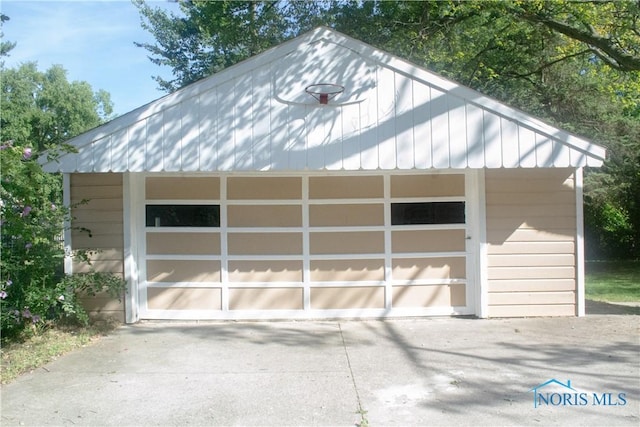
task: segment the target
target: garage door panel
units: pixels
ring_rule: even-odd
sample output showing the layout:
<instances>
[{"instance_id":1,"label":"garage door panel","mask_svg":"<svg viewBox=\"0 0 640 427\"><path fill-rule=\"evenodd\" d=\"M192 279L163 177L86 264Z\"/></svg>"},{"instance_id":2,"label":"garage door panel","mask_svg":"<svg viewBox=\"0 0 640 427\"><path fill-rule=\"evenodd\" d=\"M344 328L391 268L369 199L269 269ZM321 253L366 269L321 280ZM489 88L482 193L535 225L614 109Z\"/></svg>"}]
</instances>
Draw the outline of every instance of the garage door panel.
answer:
<instances>
[{"instance_id":1,"label":"garage door panel","mask_svg":"<svg viewBox=\"0 0 640 427\"><path fill-rule=\"evenodd\" d=\"M384 184L382 176L326 176L322 177L309 177L309 199L347 199L370 198L382 198L384 195Z\"/></svg>"},{"instance_id":2,"label":"garage door panel","mask_svg":"<svg viewBox=\"0 0 640 427\"><path fill-rule=\"evenodd\" d=\"M241 261L229 261L228 274L230 282L302 282L302 261L288 260L272 260L266 261L243 260Z\"/></svg>"},{"instance_id":3,"label":"garage door panel","mask_svg":"<svg viewBox=\"0 0 640 427\"><path fill-rule=\"evenodd\" d=\"M394 280L416 280L439 279L464 279L466 276L466 259L463 257L451 257L447 258L408 258L394 259L392 262L392 274Z\"/></svg>"},{"instance_id":4,"label":"garage door panel","mask_svg":"<svg viewBox=\"0 0 640 427\"><path fill-rule=\"evenodd\" d=\"M298 205L230 205L228 208L228 227L300 227L302 224L302 207Z\"/></svg>"},{"instance_id":5,"label":"garage door panel","mask_svg":"<svg viewBox=\"0 0 640 427\"><path fill-rule=\"evenodd\" d=\"M465 251L466 245L465 230L459 229L452 230L414 230L392 231L392 251L396 253L419 252L438 252Z\"/></svg>"},{"instance_id":6,"label":"garage door panel","mask_svg":"<svg viewBox=\"0 0 640 427\"><path fill-rule=\"evenodd\" d=\"M334 281L380 281L384 280L384 259L359 259L349 260L342 259L340 260L311 260L310 277L311 281L327 282Z\"/></svg>"},{"instance_id":7,"label":"garage door panel","mask_svg":"<svg viewBox=\"0 0 640 427\"><path fill-rule=\"evenodd\" d=\"M231 200L275 200L279 199L290 200L296 200L302 198L302 179L298 177L230 177L227 181L227 197Z\"/></svg>"},{"instance_id":8,"label":"garage door panel","mask_svg":"<svg viewBox=\"0 0 640 427\"><path fill-rule=\"evenodd\" d=\"M152 282L220 282L220 262L212 260L147 260L147 281Z\"/></svg>"},{"instance_id":9,"label":"garage door panel","mask_svg":"<svg viewBox=\"0 0 640 427\"><path fill-rule=\"evenodd\" d=\"M309 206L309 218L310 226L374 226L380 226L384 225L384 204L340 204L338 205L313 205Z\"/></svg>"},{"instance_id":10,"label":"garage door panel","mask_svg":"<svg viewBox=\"0 0 640 427\"><path fill-rule=\"evenodd\" d=\"M146 238L147 254L154 255L170 254L179 255L220 255L220 233L147 233Z\"/></svg>"},{"instance_id":11,"label":"garage door panel","mask_svg":"<svg viewBox=\"0 0 640 427\"><path fill-rule=\"evenodd\" d=\"M229 291L229 310L236 310L299 310L303 309L303 288L231 288Z\"/></svg>"},{"instance_id":12,"label":"garage door panel","mask_svg":"<svg viewBox=\"0 0 640 427\"><path fill-rule=\"evenodd\" d=\"M228 233L228 251L229 255L298 255L302 254L302 233Z\"/></svg>"},{"instance_id":13,"label":"garage door panel","mask_svg":"<svg viewBox=\"0 0 640 427\"><path fill-rule=\"evenodd\" d=\"M384 253L384 232L332 232L310 233L310 252L312 255L317 254L347 254L351 253L356 254L379 253Z\"/></svg>"},{"instance_id":14,"label":"garage door panel","mask_svg":"<svg viewBox=\"0 0 640 427\"><path fill-rule=\"evenodd\" d=\"M146 180L146 198L152 200L164 199L185 200L217 200L220 196L220 182L219 178L213 177L148 177Z\"/></svg>"},{"instance_id":15,"label":"garage door panel","mask_svg":"<svg viewBox=\"0 0 640 427\"><path fill-rule=\"evenodd\" d=\"M311 309L361 309L384 308L384 287L328 287L326 288L311 288Z\"/></svg>"},{"instance_id":16,"label":"garage door panel","mask_svg":"<svg viewBox=\"0 0 640 427\"><path fill-rule=\"evenodd\" d=\"M171 288L151 287L147 289L147 300L148 308L152 310L221 310L221 290L218 288Z\"/></svg>"},{"instance_id":17,"label":"garage door panel","mask_svg":"<svg viewBox=\"0 0 640 427\"><path fill-rule=\"evenodd\" d=\"M391 177L391 197L398 197L402 198L409 197L431 197L454 196L464 196L465 192L465 176L456 174L443 174L441 175L400 175Z\"/></svg>"},{"instance_id":18,"label":"garage door panel","mask_svg":"<svg viewBox=\"0 0 640 427\"><path fill-rule=\"evenodd\" d=\"M464 284L452 284L448 285L432 285L416 286L412 285L402 286L393 286L393 308L421 308L443 306L466 306L466 301L465 294L466 288Z\"/></svg>"}]
</instances>

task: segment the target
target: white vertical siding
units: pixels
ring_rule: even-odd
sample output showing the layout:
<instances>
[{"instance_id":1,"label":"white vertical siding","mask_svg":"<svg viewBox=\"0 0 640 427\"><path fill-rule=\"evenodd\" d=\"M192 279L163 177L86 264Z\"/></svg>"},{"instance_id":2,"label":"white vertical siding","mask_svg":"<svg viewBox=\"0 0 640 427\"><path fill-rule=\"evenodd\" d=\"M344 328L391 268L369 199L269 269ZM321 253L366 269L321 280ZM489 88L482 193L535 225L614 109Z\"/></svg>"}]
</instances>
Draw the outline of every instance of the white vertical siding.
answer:
<instances>
[{"instance_id":1,"label":"white vertical siding","mask_svg":"<svg viewBox=\"0 0 640 427\"><path fill-rule=\"evenodd\" d=\"M218 91L210 90L200 94L198 103L199 109L198 133L199 139L199 157L198 162L199 170L218 170L218 147L216 143L218 139L218 121L219 115L216 107L218 104Z\"/></svg>"},{"instance_id":2,"label":"white vertical siding","mask_svg":"<svg viewBox=\"0 0 640 427\"><path fill-rule=\"evenodd\" d=\"M270 167L273 169L287 169L290 163L289 158L291 141L289 134L289 126L290 122L289 117L288 106L274 100L271 112L270 123L271 128L270 135L271 140L270 147L270 154L271 158Z\"/></svg>"},{"instance_id":3,"label":"white vertical siding","mask_svg":"<svg viewBox=\"0 0 640 427\"><path fill-rule=\"evenodd\" d=\"M183 171L196 171L200 169L199 137L200 139L199 130L200 113L199 102L199 97L195 97L190 103L185 103L181 104L181 138L182 142L181 159L181 165L180 169Z\"/></svg>"},{"instance_id":4,"label":"white vertical siding","mask_svg":"<svg viewBox=\"0 0 640 427\"><path fill-rule=\"evenodd\" d=\"M218 169L223 170L234 170L234 152L236 148L235 136L236 122L236 106L234 90L235 88L235 81L231 80L221 85L217 90L218 104L214 106L214 110L202 112L205 114L217 114L217 119L216 139L210 142L216 145L219 157L218 162Z\"/></svg>"},{"instance_id":5,"label":"white vertical siding","mask_svg":"<svg viewBox=\"0 0 640 427\"><path fill-rule=\"evenodd\" d=\"M267 108L257 108L253 110L253 143L252 147L253 157L253 170L267 170L271 169L271 155L272 151L271 142L271 110L273 107L273 98L271 97L270 68L264 67L253 71L252 76L254 81L262 82L265 81L269 83L253 86L253 96L257 99L264 99Z\"/></svg>"},{"instance_id":6,"label":"white vertical siding","mask_svg":"<svg viewBox=\"0 0 640 427\"><path fill-rule=\"evenodd\" d=\"M356 170L361 166L360 153L360 140L361 118L360 114L361 108L360 103L342 106L342 145L343 167L347 170Z\"/></svg>"},{"instance_id":7,"label":"white vertical siding","mask_svg":"<svg viewBox=\"0 0 640 427\"><path fill-rule=\"evenodd\" d=\"M553 143L547 136L536 133L534 136L535 140L536 162L536 167L544 167L549 165L553 165Z\"/></svg>"},{"instance_id":8,"label":"white vertical siding","mask_svg":"<svg viewBox=\"0 0 640 427\"><path fill-rule=\"evenodd\" d=\"M112 135L108 135L94 142L94 156L93 154L94 167L93 169L97 172L108 172L111 168L113 160L111 149L111 139Z\"/></svg>"},{"instance_id":9,"label":"white vertical siding","mask_svg":"<svg viewBox=\"0 0 640 427\"><path fill-rule=\"evenodd\" d=\"M502 167L503 161L501 123L500 117L485 110L483 110L483 128L484 150L483 157L487 168L498 168Z\"/></svg>"},{"instance_id":10,"label":"white vertical siding","mask_svg":"<svg viewBox=\"0 0 640 427\"><path fill-rule=\"evenodd\" d=\"M177 104L164 111L162 149L162 154L165 171L181 171L182 149L183 150L181 129L182 125L181 104Z\"/></svg>"},{"instance_id":11,"label":"white vertical siding","mask_svg":"<svg viewBox=\"0 0 640 427\"><path fill-rule=\"evenodd\" d=\"M144 170L145 166L146 152L146 144L125 144L126 147L127 159L130 170ZM128 128L127 136L128 140L134 140L147 141L147 120L143 120L135 123Z\"/></svg>"},{"instance_id":12,"label":"white vertical siding","mask_svg":"<svg viewBox=\"0 0 640 427\"><path fill-rule=\"evenodd\" d=\"M112 160L110 165L112 169L117 170L128 170L128 155L127 138L129 137L127 128L124 128L117 131L113 134L111 138Z\"/></svg>"},{"instance_id":13,"label":"white vertical siding","mask_svg":"<svg viewBox=\"0 0 640 427\"><path fill-rule=\"evenodd\" d=\"M430 116L432 135L432 162L428 167L441 168L449 168L449 120L448 111L449 107L446 93L431 87Z\"/></svg>"},{"instance_id":14,"label":"white vertical siding","mask_svg":"<svg viewBox=\"0 0 640 427\"><path fill-rule=\"evenodd\" d=\"M460 98L452 96L448 96L449 134L449 163L451 168L461 169L467 167L468 161L467 133L466 130L467 121L465 105L465 101Z\"/></svg>"},{"instance_id":15,"label":"white vertical siding","mask_svg":"<svg viewBox=\"0 0 640 427\"><path fill-rule=\"evenodd\" d=\"M253 98L254 78L253 72L236 77L234 88L235 107L234 109L232 131L234 134L234 148L232 169L237 170L253 170L253 130L255 126L256 116L257 112L262 108L266 108L268 105L267 99L263 99ZM267 87L270 82L260 82Z\"/></svg>"},{"instance_id":16,"label":"white vertical siding","mask_svg":"<svg viewBox=\"0 0 640 427\"><path fill-rule=\"evenodd\" d=\"M94 165L93 156L94 158L95 145L95 141L89 145L88 149L82 150L78 153L78 157L77 170L79 172L89 172L93 171Z\"/></svg>"},{"instance_id":17,"label":"white vertical siding","mask_svg":"<svg viewBox=\"0 0 640 427\"><path fill-rule=\"evenodd\" d=\"M413 129L415 141L414 148L414 162L416 169L426 169L431 167L432 161L432 120L424 120L424 117L431 117L431 88L426 85L422 85L415 82L412 88L411 98L413 101L413 108L411 117L413 122Z\"/></svg>"},{"instance_id":18,"label":"white vertical siding","mask_svg":"<svg viewBox=\"0 0 640 427\"><path fill-rule=\"evenodd\" d=\"M378 167L382 169L394 169L396 166L396 112L395 108L397 100L401 97L410 95L410 92L406 94L406 88L402 84L396 89L394 72L388 68L380 67L377 73L377 135L379 159L378 160ZM399 93L400 89L404 92Z\"/></svg>"},{"instance_id":19,"label":"white vertical siding","mask_svg":"<svg viewBox=\"0 0 640 427\"><path fill-rule=\"evenodd\" d=\"M521 167L530 168L535 167L537 163L536 158L536 136L534 132L521 126L518 126L518 139L520 148L519 157L519 164Z\"/></svg>"},{"instance_id":20,"label":"white vertical siding","mask_svg":"<svg viewBox=\"0 0 640 427\"><path fill-rule=\"evenodd\" d=\"M288 140L283 157L283 169L301 170L305 169L307 162L307 134L309 127L305 119L307 112L303 109L292 107L287 107L287 118L290 120L288 124Z\"/></svg>"},{"instance_id":21,"label":"white vertical siding","mask_svg":"<svg viewBox=\"0 0 640 427\"><path fill-rule=\"evenodd\" d=\"M240 73L231 69L192 85L85 134L71 141L79 147L79 153L64 155L61 163L47 165L47 170L68 172L175 171L342 170L444 169L518 167L575 167L600 164L603 150L498 103L403 62L378 56L376 60L334 43L303 46L296 51L244 64ZM346 90L322 106L303 90L306 85L328 81L344 85ZM281 76L285 71L294 75Z\"/></svg>"},{"instance_id":22,"label":"white vertical siding","mask_svg":"<svg viewBox=\"0 0 640 427\"><path fill-rule=\"evenodd\" d=\"M164 137L163 131L164 115L161 111L160 113L150 116L147 120L147 137L145 147L146 161L145 170L155 172L162 171L164 166L163 161L162 145Z\"/></svg>"},{"instance_id":23,"label":"white vertical siding","mask_svg":"<svg viewBox=\"0 0 640 427\"><path fill-rule=\"evenodd\" d=\"M571 150L565 145L557 141L553 141L553 152L554 154L553 159L553 163L555 167L566 167L571 165L570 154Z\"/></svg>"},{"instance_id":24,"label":"white vertical siding","mask_svg":"<svg viewBox=\"0 0 640 427\"><path fill-rule=\"evenodd\" d=\"M326 123L323 117L327 116L327 111L324 109L310 109L307 114L306 121L309 130L306 136L307 141L307 145L306 149L307 157L305 166L311 169L324 169L325 165L325 154L323 145L328 144L325 127Z\"/></svg>"},{"instance_id":25,"label":"white vertical siding","mask_svg":"<svg viewBox=\"0 0 640 427\"><path fill-rule=\"evenodd\" d=\"M485 167L485 150L483 126L483 110L475 105L467 103L465 107L466 133L467 151L466 151L468 167L479 169Z\"/></svg>"},{"instance_id":26,"label":"white vertical siding","mask_svg":"<svg viewBox=\"0 0 640 427\"><path fill-rule=\"evenodd\" d=\"M361 160L361 168L368 170L376 169L379 167L378 146L378 132L377 128L378 120L378 90L370 90L368 96L361 105L361 131L360 138Z\"/></svg>"},{"instance_id":27,"label":"white vertical siding","mask_svg":"<svg viewBox=\"0 0 640 427\"><path fill-rule=\"evenodd\" d=\"M518 129L517 125L514 121L501 119L501 134L503 167L508 168L515 168L519 166L519 150Z\"/></svg>"},{"instance_id":28,"label":"white vertical siding","mask_svg":"<svg viewBox=\"0 0 640 427\"><path fill-rule=\"evenodd\" d=\"M59 168L83 172L133 171L298 170L302 169L357 170L396 169L530 167L564 167L587 164L587 156L512 120L493 113L476 104L384 68L379 71L379 82L364 102L344 105L286 105L275 100L267 67L226 83L93 141L74 158L64 156Z\"/></svg>"},{"instance_id":29,"label":"white vertical siding","mask_svg":"<svg viewBox=\"0 0 640 427\"><path fill-rule=\"evenodd\" d=\"M414 118L412 113L414 108L414 102L413 98L414 94L413 85L414 81L408 77L400 75L396 73L395 78L395 87L397 88L398 96L396 101L395 118L396 150L396 167L403 170L414 169L416 161L416 152L414 136Z\"/></svg>"}]
</instances>

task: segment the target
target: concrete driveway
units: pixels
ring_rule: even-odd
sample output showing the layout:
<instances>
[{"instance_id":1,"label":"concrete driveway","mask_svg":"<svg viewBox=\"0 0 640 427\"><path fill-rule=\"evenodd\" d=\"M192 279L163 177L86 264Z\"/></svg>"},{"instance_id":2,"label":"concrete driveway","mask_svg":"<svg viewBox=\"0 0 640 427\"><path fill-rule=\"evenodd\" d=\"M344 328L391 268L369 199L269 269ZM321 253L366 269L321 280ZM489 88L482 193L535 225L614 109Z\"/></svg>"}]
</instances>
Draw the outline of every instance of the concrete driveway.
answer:
<instances>
[{"instance_id":1,"label":"concrete driveway","mask_svg":"<svg viewBox=\"0 0 640 427\"><path fill-rule=\"evenodd\" d=\"M582 318L552 318L493 320L450 318L374 321L281 322L258 323L145 323L123 327L94 345L74 352L3 387L1 425L164 425L444 425L638 425L640 421L640 352L637 315L593 315ZM530 391L550 380L557 380L546 386Z\"/></svg>"}]
</instances>

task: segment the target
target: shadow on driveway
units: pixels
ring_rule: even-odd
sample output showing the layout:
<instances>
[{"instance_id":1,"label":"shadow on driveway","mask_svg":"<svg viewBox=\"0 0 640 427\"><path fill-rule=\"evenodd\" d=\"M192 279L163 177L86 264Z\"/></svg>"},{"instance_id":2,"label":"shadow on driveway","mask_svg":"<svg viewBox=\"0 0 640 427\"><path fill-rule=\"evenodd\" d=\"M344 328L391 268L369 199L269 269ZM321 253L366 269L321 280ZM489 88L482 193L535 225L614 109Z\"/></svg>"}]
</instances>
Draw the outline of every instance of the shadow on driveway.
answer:
<instances>
[{"instance_id":1,"label":"shadow on driveway","mask_svg":"<svg viewBox=\"0 0 640 427\"><path fill-rule=\"evenodd\" d=\"M640 303L632 303L628 304L620 303L613 303L598 301L586 300L586 315L640 315Z\"/></svg>"},{"instance_id":2,"label":"shadow on driveway","mask_svg":"<svg viewBox=\"0 0 640 427\"><path fill-rule=\"evenodd\" d=\"M510 319L435 318L357 321L261 322L147 322L125 326L96 344L70 354L2 388L2 425L322 425L595 425L639 425L638 317L633 315L634 307L619 307L612 304L594 303L597 308L617 309L625 315L598 315L590 301L586 317ZM584 393L627 393L627 406L546 407L534 408L531 389L551 379L567 382Z\"/></svg>"}]
</instances>

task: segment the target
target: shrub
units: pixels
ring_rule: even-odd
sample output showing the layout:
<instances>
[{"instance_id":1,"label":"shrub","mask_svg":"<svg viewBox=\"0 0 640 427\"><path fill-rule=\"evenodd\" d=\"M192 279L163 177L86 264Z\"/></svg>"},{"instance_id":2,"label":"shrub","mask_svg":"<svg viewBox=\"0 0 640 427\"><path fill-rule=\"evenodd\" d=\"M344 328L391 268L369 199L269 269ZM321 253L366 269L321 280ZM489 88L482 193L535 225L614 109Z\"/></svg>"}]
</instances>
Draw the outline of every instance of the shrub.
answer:
<instances>
[{"instance_id":1,"label":"shrub","mask_svg":"<svg viewBox=\"0 0 640 427\"><path fill-rule=\"evenodd\" d=\"M95 273L65 277L63 271L65 253L61 237L65 221L69 216L69 210L62 206L60 176L45 173L37 161L30 147L15 146L11 141L0 145L1 186L0 191L0 223L1 241L0 264L0 324L3 338L14 336L29 325L36 325L49 321L55 322L65 320L86 323L88 318L78 299L78 292L93 294L106 288L110 293L121 295L124 288L124 282L117 277Z\"/></svg>"}]
</instances>

